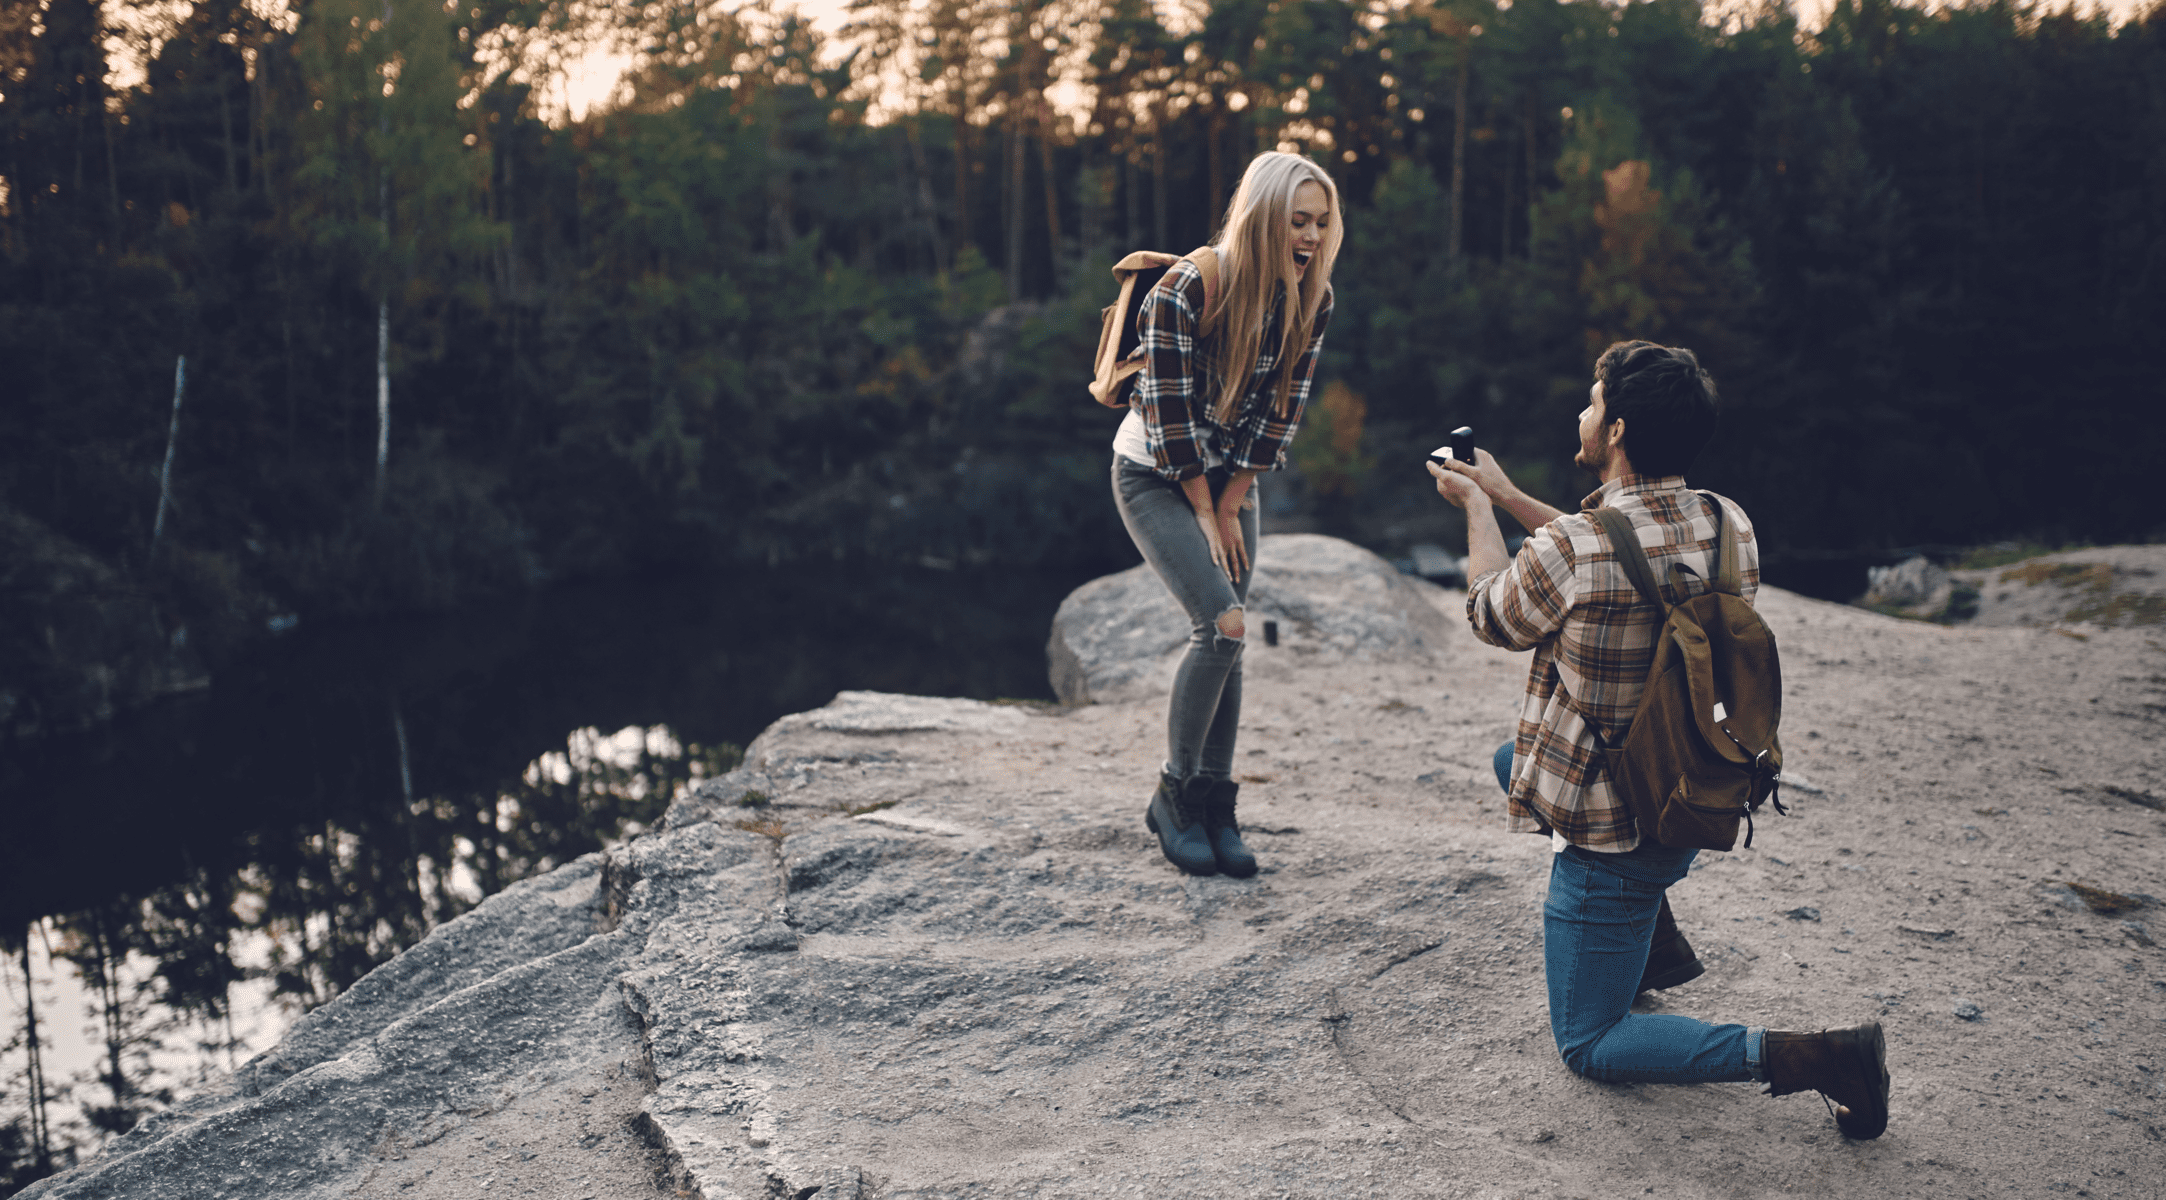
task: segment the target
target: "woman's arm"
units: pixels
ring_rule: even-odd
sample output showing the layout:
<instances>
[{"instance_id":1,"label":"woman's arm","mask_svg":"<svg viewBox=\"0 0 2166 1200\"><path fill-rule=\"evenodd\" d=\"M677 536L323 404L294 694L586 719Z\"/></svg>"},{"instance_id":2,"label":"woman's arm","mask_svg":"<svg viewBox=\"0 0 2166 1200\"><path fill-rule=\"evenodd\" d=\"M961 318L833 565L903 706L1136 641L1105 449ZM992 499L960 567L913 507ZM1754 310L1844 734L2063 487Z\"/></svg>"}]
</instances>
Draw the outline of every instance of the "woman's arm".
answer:
<instances>
[{"instance_id":1,"label":"woman's arm","mask_svg":"<svg viewBox=\"0 0 2166 1200\"><path fill-rule=\"evenodd\" d=\"M1220 496L1217 505L1217 521L1231 577L1237 579L1249 572L1251 566L1239 522L1239 514L1257 474L1255 470L1235 470Z\"/></svg>"},{"instance_id":2,"label":"woman's arm","mask_svg":"<svg viewBox=\"0 0 2166 1200\"><path fill-rule=\"evenodd\" d=\"M1147 295L1139 319L1145 364L1136 376L1135 399L1160 476L1181 483L1201 476L1204 468L1203 435L1194 416L1198 406L1209 403L1195 389L1195 352L1200 315L1192 305L1190 293L1193 288L1196 302L1201 300L1201 278L1194 264L1183 259L1173 265ZM1201 512L1210 508L1207 493Z\"/></svg>"},{"instance_id":3,"label":"woman's arm","mask_svg":"<svg viewBox=\"0 0 2166 1200\"><path fill-rule=\"evenodd\" d=\"M1237 579L1239 574L1234 565L1234 557L1245 557L1245 544L1239 536L1237 524L1232 538L1225 536L1223 524L1212 502L1206 477L1200 473L1181 480L1181 487L1195 514L1208 545L1213 564L1228 574L1229 578Z\"/></svg>"}]
</instances>

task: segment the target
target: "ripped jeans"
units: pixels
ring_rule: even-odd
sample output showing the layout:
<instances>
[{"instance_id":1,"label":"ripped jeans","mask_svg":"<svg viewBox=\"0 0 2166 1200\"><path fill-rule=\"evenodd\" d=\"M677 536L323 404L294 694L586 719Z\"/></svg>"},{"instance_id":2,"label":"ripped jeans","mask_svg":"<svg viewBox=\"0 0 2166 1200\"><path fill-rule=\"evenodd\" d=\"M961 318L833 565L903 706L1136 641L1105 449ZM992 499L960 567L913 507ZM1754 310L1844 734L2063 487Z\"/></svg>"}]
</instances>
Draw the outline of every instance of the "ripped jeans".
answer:
<instances>
[{"instance_id":1,"label":"ripped jeans","mask_svg":"<svg viewBox=\"0 0 2166 1200\"><path fill-rule=\"evenodd\" d=\"M1188 649L1175 677L1169 710L1167 771L1183 781L1197 775L1223 780L1231 776L1241 704L1241 640L1222 635L1216 623L1227 611L1244 607L1257 543L1257 511L1253 503L1240 512L1239 522L1251 569L1236 582L1212 562L1208 543L1182 488L1117 453L1112 465L1112 487L1118 511L1135 544L1186 613L1192 627ZM1206 476L1214 500L1222 493L1231 475L1221 467Z\"/></svg>"}]
</instances>

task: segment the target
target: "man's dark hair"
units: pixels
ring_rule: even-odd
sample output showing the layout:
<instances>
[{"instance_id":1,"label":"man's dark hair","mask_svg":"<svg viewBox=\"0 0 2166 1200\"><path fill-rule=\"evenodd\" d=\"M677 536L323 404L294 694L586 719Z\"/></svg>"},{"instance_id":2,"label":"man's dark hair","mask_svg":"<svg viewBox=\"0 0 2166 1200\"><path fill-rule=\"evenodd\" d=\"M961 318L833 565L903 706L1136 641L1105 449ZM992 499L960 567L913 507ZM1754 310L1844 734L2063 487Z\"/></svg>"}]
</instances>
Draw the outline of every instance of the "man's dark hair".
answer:
<instances>
[{"instance_id":1,"label":"man's dark hair","mask_svg":"<svg viewBox=\"0 0 2166 1200\"><path fill-rule=\"evenodd\" d=\"M1650 477L1685 474L1712 437L1717 420L1716 385L1689 349L1661 346L1644 340L1614 343L1599 357L1594 378L1603 385L1605 422L1625 419L1624 450L1637 474Z\"/></svg>"}]
</instances>

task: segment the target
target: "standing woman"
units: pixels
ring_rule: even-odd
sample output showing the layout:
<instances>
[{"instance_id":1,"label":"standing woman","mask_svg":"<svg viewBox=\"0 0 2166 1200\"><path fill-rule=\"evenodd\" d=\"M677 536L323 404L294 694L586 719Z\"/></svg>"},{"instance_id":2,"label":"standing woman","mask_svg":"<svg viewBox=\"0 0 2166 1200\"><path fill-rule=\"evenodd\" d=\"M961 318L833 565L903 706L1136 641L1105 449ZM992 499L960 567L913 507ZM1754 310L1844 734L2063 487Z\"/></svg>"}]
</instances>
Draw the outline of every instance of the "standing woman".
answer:
<instances>
[{"instance_id":1,"label":"standing woman","mask_svg":"<svg viewBox=\"0 0 2166 1200\"><path fill-rule=\"evenodd\" d=\"M1206 312L1206 283L1196 263L1184 258L1168 269L1141 305L1141 354L1147 355L1113 448L1112 487L1121 518L1142 554L1182 606L1194 627L1170 697L1167 760L1146 817L1168 860L1190 874L1254 875L1258 864L1239 836L1232 768L1240 709L1244 611L1257 539L1255 476L1280 468L1301 420L1332 305L1330 274L1343 237L1336 186L1318 165L1299 155L1267 151L1248 165L1216 242L1216 299Z\"/></svg>"}]
</instances>

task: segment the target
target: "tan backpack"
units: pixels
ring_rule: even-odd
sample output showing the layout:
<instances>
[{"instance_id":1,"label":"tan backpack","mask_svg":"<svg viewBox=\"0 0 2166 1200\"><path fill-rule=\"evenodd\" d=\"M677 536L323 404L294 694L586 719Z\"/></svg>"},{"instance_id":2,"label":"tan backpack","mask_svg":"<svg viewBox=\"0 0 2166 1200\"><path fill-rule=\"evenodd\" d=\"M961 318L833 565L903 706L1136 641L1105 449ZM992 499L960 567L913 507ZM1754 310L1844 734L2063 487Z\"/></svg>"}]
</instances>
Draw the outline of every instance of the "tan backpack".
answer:
<instances>
[{"instance_id":1,"label":"tan backpack","mask_svg":"<svg viewBox=\"0 0 2166 1200\"><path fill-rule=\"evenodd\" d=\"M1777 733L1781 710L1781 676L1775 637L1741 593L1736 531L1719 499L1700 493L1714 507L1719 546L1716 576L1709 591L1672 607L1663 602L1652 568L1626 516L1612 508L1592 512L1636 589L1666 618L1630 728L1618 745L1602 743L1611 784L1636 820L1640 836L1667 846L1728 851L1735 845L1740 818L1746 823L1745 847L1752 844L1751 814L1771 800L1779 814L1778 780L1782 759ZM1672 564L1672 573L1691 573L1683 564Z\"/></svg>"},{"instance_id":2,"label":"tan backpack","mask_svg":"<svg viewBox=\"0 0 2166 1200\"><path fill-rule=\"evenodd\" d=\"M1090 391L1095 400L1110 408L1128 408L1134 376L1146 362L1141 346L1140 315L1143 300L1171 266L1185 258L1197 265L1205 291L1205 314L1209 314L1217 302L1220 264L1216 250L1206 245L1183 256L1153 251L1137 251L1126 256L1111 268L1121 286L1116 301L1103 310L1101 334Z\"/></svg>"}]
</instances>

